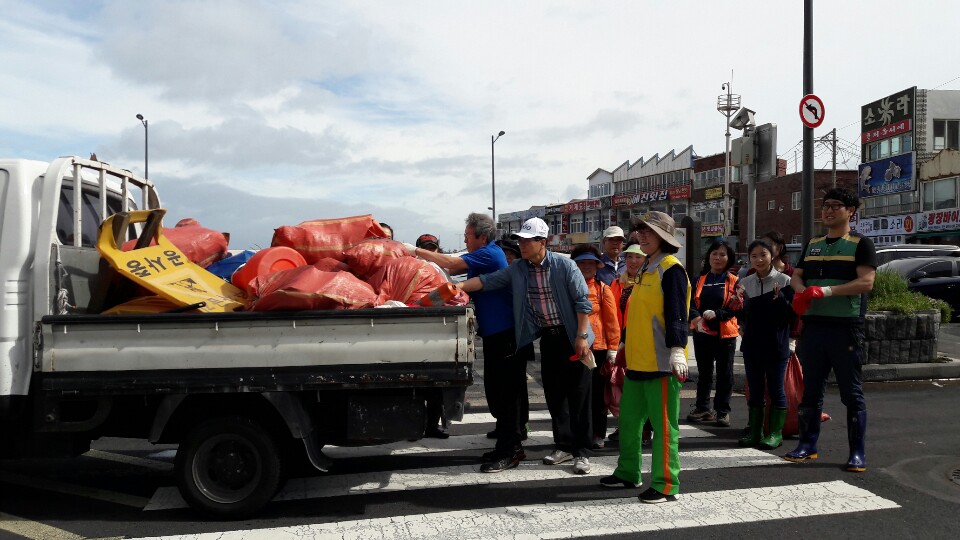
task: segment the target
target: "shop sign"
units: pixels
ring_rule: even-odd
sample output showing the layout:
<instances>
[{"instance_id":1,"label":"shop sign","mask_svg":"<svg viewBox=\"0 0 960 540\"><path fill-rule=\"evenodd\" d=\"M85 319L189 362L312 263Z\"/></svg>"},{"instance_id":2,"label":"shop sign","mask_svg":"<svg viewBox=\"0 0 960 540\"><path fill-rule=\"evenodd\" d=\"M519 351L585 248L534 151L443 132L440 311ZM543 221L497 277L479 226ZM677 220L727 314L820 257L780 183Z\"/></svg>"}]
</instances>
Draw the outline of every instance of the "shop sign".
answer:
<instances>
[{"instance_id":1,"label":"shop sign","mask_svg":"<svg viewBox=\"0 0 960 540\"><path fill-rule=\"evenodd\" d=\"M867 144L878 140L883 139L907 132L911 130L912 124L911 120L907 119L890 125L868 131L862 133L862 144Z\"/></svg>"},{"instance_id":2,"label":"shop sign","mask_svg":"<svg viewBox=\"0 0 960 540\"><path fill-rule=\"evenodd\" d=\"M703 224L701 227L701 237L716 236L722 236L724 233L724 223L714 223L712 224Z\"/></svg>"},{"instance_id":3,"label":"shop sign","mask_svg":"<svg viewBox=\"0 0 960 540\"><path fill-rule=\"evenodd\" d=\"M914 120L914 115L916 87L911 87L861 107L861 130L863 134L882 128L897 124L905 120ZM892 136L896 133L891 133L887 136Z\"/></svg>"},{"instance_id":4,"label":"shop sign","mask_svg":"<svg viewBox=\"0 0 960 540\"><path fill-rule=\"evenodd\" d=\"M960 209L938 210L926 212L919 215L918 232L951 231L960 229Z\"/></svg>"},{"instance_id":5,"label":"shop sign","mask_svg":"<svg viewBox=\"0 0 960 540\"><path fill-rule=\"evenodd\" d=\"M544 216L557 215L562 214L564 206L562 205L551 206L545 207L544 212Z\"/></svg>"},{"instance_id":6,"label":"shop sign","mask_svg":"<svg viewBox=\"0 0 960 540\"><path fill-rule=\"evenodd\" d=\"M599 209L601 208L601 199L587 199L589 200L584 200L568 203L563 208L563 213L567 214Z\"/></svg>"},{"instance_id":7,"label":"shop sign","mask_svg":"<svg viewBox=\"0 0 960 540\"><path fill-rule=\"evenodd\" d=\"M710 188L705 190L705 197L707 200L721 198L723 197L724 189L723 187L716 187Z\"/></svg>"},{"instance_id":8,"label":"shop sign","mask_svg":"<svg viewBox=\"0 0 960 540\"><path fill-rule=\"evenodd\" d=\"M913 152L859 165L858 181L860 197L866 197L890 194L914 190L915 157Z\"/></svg>"},{"instance_id":9,"label":"shop sign","mask_svg":"<svg viewBox=\"0 0 960 540\"><path fill-rule=\"evenodd\" d=\"M617 208L626 207L631 207L637 204L641 204L650 202L667 201L669 193L667 189L628 195L619 195L613 197L613 207Z\"/></svg>"},{"instance_id":10,"label":"shop sign","mask_svg":"<svg viewBox=\"0 0 960 540\"><path fill-rule=\"evenodd\" d=\"M688 185L670 188L668 189L669 197L672 200L690 198L691 196L691 187L688 183Z\"/></svg>"},{"instance_id":11,"label":"shop sign","mask_svg":"<svg viewBox=\"0 0 960 540\"><path fill-rule=\"evenodd\" d=\"M869 236L892 235L901 235L912 234L916 232L917 218L915 214L907 214L903 215L878 217L860 218L855 222L851 222L851 225L855 225L855 230L860 233Z\"/></svg>"}]
</instances>

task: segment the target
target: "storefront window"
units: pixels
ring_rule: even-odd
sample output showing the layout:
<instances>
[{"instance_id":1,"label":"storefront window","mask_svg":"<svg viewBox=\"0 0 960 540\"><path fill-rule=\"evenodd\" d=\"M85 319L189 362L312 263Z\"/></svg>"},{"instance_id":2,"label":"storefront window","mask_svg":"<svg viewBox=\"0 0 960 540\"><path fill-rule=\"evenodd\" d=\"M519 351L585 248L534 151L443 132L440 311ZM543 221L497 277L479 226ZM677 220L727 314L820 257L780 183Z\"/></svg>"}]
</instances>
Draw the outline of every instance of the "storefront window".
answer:
<instances>
[{"instance_id":1,"label":"storefront window","mask_svg":"<svg viewBox=\"0 0 960 540\"><path fill-rule=\"evenodd\" d=\"M925 183L923 187L923 210L926 211L953 208L957 208L957 183L958 177L954 177Z\"/></svg>"}]
</instances>

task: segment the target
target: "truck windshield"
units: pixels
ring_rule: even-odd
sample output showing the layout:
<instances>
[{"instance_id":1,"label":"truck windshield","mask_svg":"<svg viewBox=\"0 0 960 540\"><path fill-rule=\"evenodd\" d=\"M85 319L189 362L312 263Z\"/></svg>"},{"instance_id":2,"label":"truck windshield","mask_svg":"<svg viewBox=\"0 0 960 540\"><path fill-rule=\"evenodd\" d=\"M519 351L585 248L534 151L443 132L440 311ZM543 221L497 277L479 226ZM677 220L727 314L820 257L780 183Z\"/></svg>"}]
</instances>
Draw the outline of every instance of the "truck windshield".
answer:
<instances>
[{"instance_id":1,"label":"truck windshield","mask_svg":"<svg viewBox=\"0 0 960 540\"><path fill-rule=\"evenodd\" d=\"M94 247L97 238L99 225L105 217L100 215L100 199L98 191L84 189L82 193L82 222L81 245L85 247ZM57 233L59 241L65 245L73 245L74 240L73 221L74 208L73 203L73 186L63 185L61 190L60 203L57 218ZM108 193L107 208L108 215L120 212L122 208L120 197L112 193ZM129 210L135 210L137 205L132 201L128 201Z\"/></svg>"}]
</instances>

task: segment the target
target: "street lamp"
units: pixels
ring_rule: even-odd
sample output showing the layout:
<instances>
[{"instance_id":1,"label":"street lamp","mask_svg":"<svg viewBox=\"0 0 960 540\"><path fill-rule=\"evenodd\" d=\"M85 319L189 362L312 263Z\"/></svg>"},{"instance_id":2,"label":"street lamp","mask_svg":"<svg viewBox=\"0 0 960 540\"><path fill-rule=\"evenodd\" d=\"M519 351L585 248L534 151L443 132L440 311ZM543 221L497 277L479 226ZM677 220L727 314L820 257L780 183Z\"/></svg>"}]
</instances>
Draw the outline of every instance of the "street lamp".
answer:
<instances>
[{"instance_id":1,"label":"street lamp","mask_svg":"<svg viewBox=\"0 0 960 540\"><path fill-rule=\"evenodd\" d=\"M142 114L137 113L136 117L143 124L145 131L144 153L145 171L144 178L147 179L149 178L148 171L148 120L145 119Z\"/></svg>"},{"instance_id":2,"label":"street lamp","mask_svg":"<svg viewBox=\"0 0 960 540\"><path fill-rule=\"evenodd\" d=\"M727 82L722 85L722 90L726 90L726 94L718 95L717 110L726 117L726 130L725 137L726 143L724 185L724 237L729 236L731 231L730 220L732 216L732 211L730 201L729 185L731 176L730 158L731 144L730 119L734 112L740 109L741 97L740 95L732 93L732 86L731 82Z\"/></svg>"},{"instance_id":3,"label":"street lamp","mask_svg":"<svg viewBox=\"0 0 960 540\"><path fill-rule=\"evenodd\" d=\"M505 134L505 131L501 131L495 136L491 135L491 174L492 196L492 206L490 207L494 223L496 223L496 212L495 183L494 151L494 144L499 138Z\"/></svg>"}]
</instances>

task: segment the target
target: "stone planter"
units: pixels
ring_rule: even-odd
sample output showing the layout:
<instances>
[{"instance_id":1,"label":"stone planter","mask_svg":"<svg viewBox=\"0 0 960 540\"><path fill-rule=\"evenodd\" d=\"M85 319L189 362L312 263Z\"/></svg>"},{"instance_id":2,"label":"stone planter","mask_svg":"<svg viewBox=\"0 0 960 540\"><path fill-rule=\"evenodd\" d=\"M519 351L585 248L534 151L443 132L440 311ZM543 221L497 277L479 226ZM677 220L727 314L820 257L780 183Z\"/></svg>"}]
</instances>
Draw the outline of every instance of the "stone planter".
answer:
<instances>
[{"instance_id":1,"label":"stone planter","mask_svg":"<svg viewBox=\"0 0 960 540\"><path fill-rule=\"evenodd\" d=\"M938 337L941 319L941 313L937 310L926 310L908 314L883 311L868 311L866 315L865 328L865 362L872 364L895 364L933 362L938 358Z\"/></svg>"}]
</instances>

